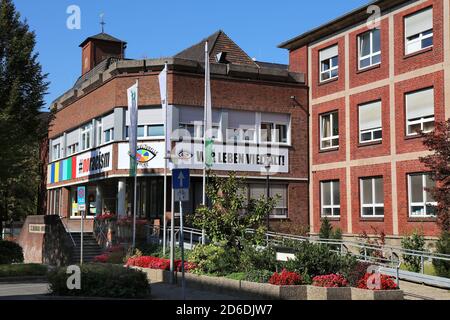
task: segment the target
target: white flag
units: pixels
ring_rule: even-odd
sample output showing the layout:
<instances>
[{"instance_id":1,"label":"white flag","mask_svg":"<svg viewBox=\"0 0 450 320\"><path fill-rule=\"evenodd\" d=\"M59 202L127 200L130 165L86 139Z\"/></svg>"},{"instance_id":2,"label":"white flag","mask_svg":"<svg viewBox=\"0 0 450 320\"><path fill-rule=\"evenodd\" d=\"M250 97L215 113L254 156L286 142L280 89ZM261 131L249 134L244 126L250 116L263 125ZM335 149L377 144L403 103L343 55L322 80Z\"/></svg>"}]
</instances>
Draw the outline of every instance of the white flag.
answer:
<instances>
[{"instance_id":1,"label":"white flag","mask_svg":"<svg viewBox=\"0 0 450 320\"><path fill-rule=\"evenodd\" d=\"M130 161L130 174L135 176L136 172L137 166L135 158L136 158L137 143L137 135L138 113L138 81L136 81L136 84L131 87L127 90L128 102L128 107L130 120L130 124L128 129L129 137Z\"/></svg>"},{"instance_id":2,"label":"white flag","mask_svg":"<svg viewBox=\"0 0 450 320\"><path fill-rule=\"evenodd\" d=\"M159 81L161 101L163 114L164 114L164 121L165 143L165 156L168 156L168 153L171 148L170 137L171 125L169 125L168 120L168 115L169 109L168 111L167 90L167 74L168 68L166 63L164 68L160 74L159 75Z\"/></svg>"},{"instance_id":3,"label":"white flag","mask_svg":"<svg viewBox=\"0 0 450 320\"><path fill-rule=\"evenodd\" d=\"M211 98L210 75L210 66L209 57L208 42L205 42L205 90L204 113L204 135L205 153L204 158L205 166L210 167L213 165L212 153L213 153L212 128L212 105Z\"/></svg>"}]
</instances>

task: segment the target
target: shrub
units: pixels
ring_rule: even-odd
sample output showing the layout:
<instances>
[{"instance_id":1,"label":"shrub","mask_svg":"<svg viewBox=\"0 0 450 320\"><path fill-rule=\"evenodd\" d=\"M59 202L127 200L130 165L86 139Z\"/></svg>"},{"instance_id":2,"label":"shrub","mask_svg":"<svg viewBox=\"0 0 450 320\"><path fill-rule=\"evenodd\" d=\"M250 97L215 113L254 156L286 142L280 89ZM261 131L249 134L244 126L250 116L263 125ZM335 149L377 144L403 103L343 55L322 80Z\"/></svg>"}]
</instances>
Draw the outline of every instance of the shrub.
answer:
<instances>
[{"instance_id":1,"label":"shrub","mask_svg":"<svg viewBox=\"0 0 450 320\"><path fill-rule=\"evenodd\" d=\"M361 289L369 289L368 284L370 282L370 286L372 290L391 290L398 289L397 284L393 281L393 277L381 274L377 274L367 273L359 280L357 287ZM377 279L381 280L378 287L376 283Z\"/></svg>"},{"instance_id":2,"label":"shrub","mask_svg":"<svg viewBox=\"0 0 450 320\"><path fill-rule=\"evenodd\" d=\"M345 274L355 266L357 262L356 258L350 255L342 256L337 253L331 251L327 245L319 244L315 244L307 242L302 242L295 247L295 259L286 261L283 266L288 270L296 272L300 274L307 275L312 278L316 276L337 273Z\"/></svg>"},{"instance_id":3,"label":"shrub","mask_svg":"<svg viewBox=\"0 0 450 320\"><path fill-rule=\"evenodd\" d=\"M273 271L265 270L251 270L247 272L246 272L243 280L252 282L263 283L268 283L273 274Z\"/></svg>"},{"instance_id":4,"label":"shrub","mask_svg":"<svg viewBox=\"0 0 450 320\"><path fill-rule=\"evenodd\" d=\"M333 230L333 227L329 221L327 217L324 217L322 221L321 227L319 233L319 238L323 239L336 240L341 240L342 238L342 232L340 228L338 228L335 230ZM334 250L335 250L339 249L339 245L334 245L330 244L330 248Z\"/></svg>"},{"instance_id":5,"label":"shrub","mask_svg":"<svg viewBox=\"0 0 450 320\"><path fill-rule=\"evenodd\" d=\"M107 263L108 261L109 256L106 254L100 254L102 255L95 256L93 260L96 263Z\"/></svg>"},{"instance_id":6,"label":"shrub","mask_svg":"<svg viewBox=\"0 0 450 320\"><path fill-rule=\"evenodd\" d=\"M279 273L275 272L269 280L269 283L275 285L301 285L303 282L302 276L294 272L290 272L284 269L283 269L281 273Z\"/></svg>"},{"instance_id":7,"label":"shrub","mask_svg":"<svg viewBox=\"0 0 450 320\"><path fill-rule=\"evenodd\" d=\"M24 259L23 255L23 251L21 246L14 242L0 240L0 264L22 263Z\"/></svg>"},{"instance_id":8,"label":"shrub","mask_svg":"<svg viewBox=\"0 0 450 320\"><path fill-rule=\"evenodd\" d=\"M149 296L150 292L150 287L145 273L141 271L110 264L84 264L80 266L81 272L81 288L70 290L67 286L67 280L70 275L66 273L66 268L59 268L49 273L48 278L51 294L63 296L78 296L97 297L120 298L144 298Z\"/></svg>"},{"instance_id":9,"label":"shrub","mask_svg":"<svg viewBox=\"0 0 450 320\"><path fill-rule=\"evenodd\" d=\"M342 275L338 274L329 274L331 275L327 275L317 276L312 279L313 283L311 283L315 286L330 288L333 287L344 287L348 286L348 282Z\"/></svg>"},{"instance_id":10,"label":"shrub","mask_svg":"<svg viewBox=\"0 0 450 320\"><path fill-rule=\"evenodd\" d=\"M216 244L198 245L194 247L189 257L190 261L196 265L195 273L203 273L223 276L238 271L239 263L239 257L236 249L228 247L223 244Z\"/></svg>"},{"instance_id":11,"label":"shrub","mask_svg":"<svg viewBox=\"0 0 450 320\"><path fill-rule=\"evenodd\" d=\"M403 249L413 250L424 251L425 247L425 240L423 235L418 233L419 232L415 232L409 236L403 238L401 242ZM408 270L415 272L421 272L421 258L418 256L413 256L404 254L403 259Z\"/></svg>"},{"instance_id":12,"label":"shrub","mask_svg":"<svg viewBox=\"0 0 450 320\"><path fill-rule=\"evenodd\" d=\"M240 254L240 269L246 272L253 270L267 270L276 271L277 263L276 256L276 252L274 248L270 247L257 247L250 244L246 244Z\"/></svg>"},{"instance_id":13,"label":"shrub","mask_svg":"<svg viewBox=\"0 0 450 320\"><path fill-rule=\"evenodd\" d=\"M5 264L0 266L0 277L10 277L31 276L46 276L48 269L46 265L38 264Z\"/></svg>"},{"instance_id":14,"label":"shrub","mask_svg":"<svg viewBox=\"0 0 450 320\"><path fill-rule=\"evenodd\" d=\"M372 231L375 236L371 239L365 230L360 235L360 240L366 243L367 245L375 247L381 247L385 245L386 235L384 231L380 231L376 228L372 226L371 227ZM365 248L361 247L360 250L360 255L368 254L366 255L372 257L379 259L385 259L383 252L379 250L369 248Z\"/></svg>"},{"instance_id":15,"label":"shrub","mask_svg":"<svg viewBox=\"0 0 450 320\"><path fill-rule=\"evenodd\" d=\"M450 254L450 232L443 231L439 239L436 244L436 252L442 254ZM433 259L433 265L438 276L450 278L450 261L441 260Z\"/></svg>"},{"instance_id":16,"label":"shrub","mask_svg":"<svg viewBox=\"0 0 450 320\"><path fill-rule=\"evenodd\" d=\"M236 273L232 273L226 276L226 278L234 280L245 280L245 275L247 275L243 272L234 272Z\"/></svg>"}]
</instances>

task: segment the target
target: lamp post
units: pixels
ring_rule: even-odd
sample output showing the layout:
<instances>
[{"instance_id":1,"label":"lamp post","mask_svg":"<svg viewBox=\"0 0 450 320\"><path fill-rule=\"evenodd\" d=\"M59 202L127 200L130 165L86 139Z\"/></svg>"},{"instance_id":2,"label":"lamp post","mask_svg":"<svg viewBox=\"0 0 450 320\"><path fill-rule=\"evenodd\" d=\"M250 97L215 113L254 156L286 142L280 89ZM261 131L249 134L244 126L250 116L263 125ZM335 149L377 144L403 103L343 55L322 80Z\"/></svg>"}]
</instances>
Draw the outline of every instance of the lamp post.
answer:
<instances>
[{"instance_id":1,"label":"lamp post","mask_svg":"<svg viewBox=\"0 0 450 320\"><path fill-rule=\"evenodd\" d=\"M270 182L269 180L270 176L271 160L271 154L267 154L266 159L265 170L266 168L266 199L268 200L270 197ZM271 212L267 212L266 222L267 226L267 231L269 231L270 225L269 219L270 213Z\"/></svg>"}]
</instances>

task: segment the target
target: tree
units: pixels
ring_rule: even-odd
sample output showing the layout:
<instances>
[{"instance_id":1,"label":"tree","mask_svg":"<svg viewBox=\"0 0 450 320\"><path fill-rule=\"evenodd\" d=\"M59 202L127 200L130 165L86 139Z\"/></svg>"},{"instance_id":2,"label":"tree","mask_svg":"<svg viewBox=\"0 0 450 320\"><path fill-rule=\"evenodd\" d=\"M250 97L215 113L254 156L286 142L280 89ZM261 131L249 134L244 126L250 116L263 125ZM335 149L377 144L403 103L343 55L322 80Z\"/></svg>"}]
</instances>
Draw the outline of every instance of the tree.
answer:
<instances>
[{"instance_id":1,"label":"tree","mask_svg":"<svg viewBox=\"0 0 450 320\"><path fill-rule=\"evenodd\" d=\"M35 33L30 31L26 21L22 22L11 0L0 0L0 144L1 148L0 163L0 237L2 233L2 221L16 219L20 216L35 213L36 209L36 200L39 181L39 142L46 134L47 123L42 121L41 114L41 109L44 104L43 98L49 84L45 80L48 75L42 74L42 69L38 61L38 54L34 51L35 43Z\"/></svg>"},{"instance_id":2,"label":"tree","mask_svg":"<svg viewBox=\"0 0 450 320\"><path fill-rule=\"evenodd\" d=\"M225 242L228 247L240 249L243 242L247 241L255 243L262 241L266 228L264 221L267 216L273 209L277 199L262 197L259 199L248 199L244 194L245 188L243 179L236 177L235 173L231 173L229 177L223 178L212 176L207 186L206 192L211 204L209 207L199 207L195 212L191 219L195 227L204 229L209 238L214 242ZM255 234L250 235L245 231L250 228L256 229Z\"/></svg>"},{"instance_id":3,"label":"tree","mask_svg":"<svg viewBox=\"0 0 450 320\"><path fill-rule=\"evenodd\" d=\"M431 170L432 179L437 182L437 186L428 190L438 204L436 210L437 210L438 222L443 232L449 232L450 224L450 119L444 123L436 123L435 130L430 133L424 134L424 143L433 154L419 159Z\"/></svg>"},{"instance_id":4,"label":"tree","mask_svg":"<svg viewBox=\"0 0 450 320\"><path fill-rule=\"evenodd\" d=\"M402 247L408 250L425 251L425 239L423 233L415 231L409 236L405 236L401 241ZM415 256L404 254L403 257L406 266L410 271L415 272L421 272L421 260L420 256Z\"/></svg>"}]
</instances>

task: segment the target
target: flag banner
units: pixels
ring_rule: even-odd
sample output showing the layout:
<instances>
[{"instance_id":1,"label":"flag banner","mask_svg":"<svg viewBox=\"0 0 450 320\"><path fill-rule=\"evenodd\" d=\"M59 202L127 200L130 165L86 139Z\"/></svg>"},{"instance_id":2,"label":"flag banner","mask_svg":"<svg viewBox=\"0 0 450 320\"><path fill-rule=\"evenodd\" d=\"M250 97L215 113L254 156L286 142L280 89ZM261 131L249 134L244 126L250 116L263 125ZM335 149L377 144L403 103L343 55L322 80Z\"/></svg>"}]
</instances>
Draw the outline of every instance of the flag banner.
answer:
<instances>
[{"instance_id":1,"label":"flag banner","mask_svg":"<svg viewBox=\"0 0 450 320\"><path fill-rule=\"evenodd\" d=\"M128 129L129 136L130 152L130 176L136 176L136 170L137 166L136 162L137 140L137 135L138 113L138 83L136 80L136 84L131 87L127 90L128 101L128 105L130 120L130 125Z\"/></svg>"},{"instance_id":2,"label":"flag banner","mask_svg":"<svg viewBox=\"0 0 450 320\"><path fill-rule=\"evenodd\" d=\"M209 58L208 41L205 44L205 98L204 121L204 131L205 155L205 167L211 168L213 164L213 150L212 127L212 106L211 97L210 74L210 65Z\"/></svg>"},{"instance_id":3,"label":"flag banner","mask_svg":"<svg viewBox=\"0 0 450 320\"><path fill-rule=\"evenodd\" d=\"M167 63L166 63L164 68L160 74L159 75L159 81L161 101L164 117L164 127L165 145L165 149L164 156L167 157L171 149L170 136L171 127L168 122L168 115L169 109L168 111L167 90L167 74L168 70Z\"/></svg>"}]
</instances>

